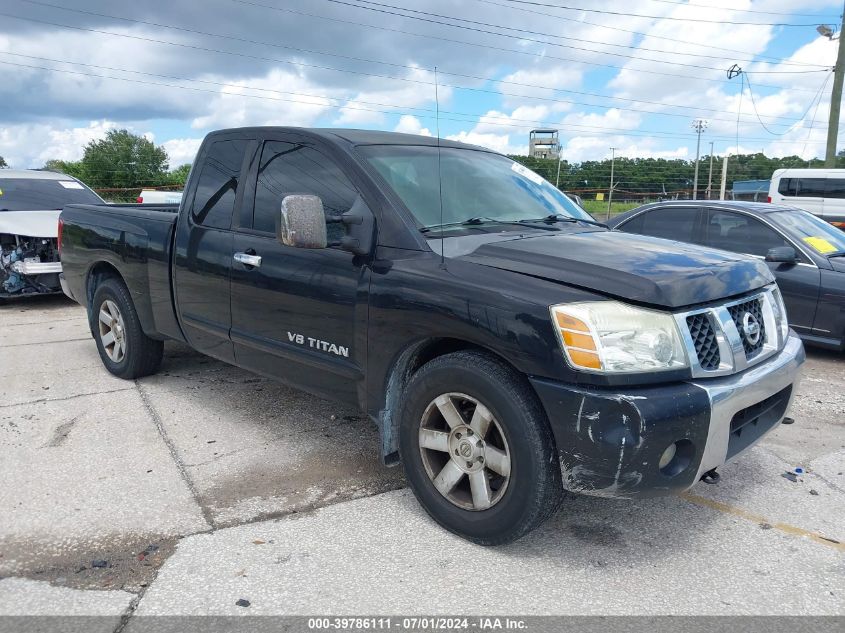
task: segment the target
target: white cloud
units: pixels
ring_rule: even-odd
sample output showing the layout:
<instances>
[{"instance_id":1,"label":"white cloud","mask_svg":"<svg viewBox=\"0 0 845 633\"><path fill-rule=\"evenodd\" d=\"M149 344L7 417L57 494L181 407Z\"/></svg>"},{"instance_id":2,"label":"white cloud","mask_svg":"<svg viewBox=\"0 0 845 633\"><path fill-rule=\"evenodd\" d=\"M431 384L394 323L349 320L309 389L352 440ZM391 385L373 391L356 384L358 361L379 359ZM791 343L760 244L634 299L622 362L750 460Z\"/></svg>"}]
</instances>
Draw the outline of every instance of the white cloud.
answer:
<instances>
[{"instance_id":1,"label":"white cloud","mask_svg":"<svg viewBox=\"0 0 845 633\"><path fill-rule=\"evenodd\" d=\"M418 118L411 115L403 115L395 127L393 131L396 132L426 136L433 136L431 132L428 128L423 127L421 122Z\"/></svg>"},{"instance_id":2,"label":"white cloud","mask_svg":"<svg viewBox=\"0 0 845 633\"><path fill-rule=\"evenodd\" d=\"M86 127L69 127L61 125L37 124L22 124L0 127L0 153L10 166L18 168L35 168L43 166L47 160L56 159L70 161L78 160L82 157L84 148L90 141L103 139L108 131L120 127L113 121L91 121Z\"/></svg>"},{"instance_id":3,"label":"white cloud","mask_svg":"<svg viewBox=\"0 0 845 633\"><path fill-rule=\"evenodd\" d=\"M172 139L161 144L167 152L169 159L170 168L173 169L187 163L193 163L197 152L202 142L202 138L185 138L181 139Z\"/></svg>"},{"instance_id":4,"label":"white cloud","mask_svg":"<svg viewBox=\"0 0 845 633\"><path fill-rule=\"evenodd\" d=\"M235 82L228 82L227 86L220 88L217 96L211 99L205 109L208 113L192 119L191 126L195 129L282 125L303 126L311 125L323 114L330 110L333 102L326 90L314 84L305 77L280 69L273 69L265 77L255 77ZM207 79L221 82L221 78Z\"/></svg>"},{"instance_id":5,"label":"white cloud","mask_svg":"<svg viewBox=\"0 0 845 633\"><path fill-rule=\"evenodd\" d=\"M382 87L360 91L346 101L334 122L338 125L382 124L386 117L385 113L400 112L404 109L419 109L424 106L431 106L427 109L433 109L436 102L435 96L434 73L416 67L403 76L407 81L390 80L374 82ZM452 98L452 89L441 85L438 92L441 108Z\"/></svg>"}]
</instances>

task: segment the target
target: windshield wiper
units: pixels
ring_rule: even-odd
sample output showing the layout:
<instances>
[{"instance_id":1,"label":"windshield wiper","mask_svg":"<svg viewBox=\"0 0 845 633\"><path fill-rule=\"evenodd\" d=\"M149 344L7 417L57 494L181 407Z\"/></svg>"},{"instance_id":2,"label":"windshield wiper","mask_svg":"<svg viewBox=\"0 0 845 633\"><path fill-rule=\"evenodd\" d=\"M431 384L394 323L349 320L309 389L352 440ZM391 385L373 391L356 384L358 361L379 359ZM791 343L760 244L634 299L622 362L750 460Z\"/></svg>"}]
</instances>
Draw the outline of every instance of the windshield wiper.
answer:
<instances>
[{"instance_id":1,"label":"windshield wiper","mask_svg":"<svg viewBox=\"0 0 845 633\"><path fill-rule=\"evenodd\" d=\"M476 216L463 221L426 226L419 229L421 233L426 233L436 229L455 228L466 226L478 226L486 224L500 224L520 226L524 226L525 220L502 220L481 216Z\"/></svg>"},{"instance_id":2,"label":"windshield wiper","mask_svg":"<svg viewBox=\"0 0 845 633\"><path fill-rule=\"evenodd\" d=\"M826 255L827 258L840 257L845 257L845 251L837 251Z\"/></svg>"},{"instance_id":3,"label":"windshield wiper","mask_svg":"<svg viewBox=\"0 0 845 633\"><path fill-rule=\"evenodd\" d=\"M537 219L523 220L520 222L535 222L542 221L550 223L560 222L575 223L583 223L605 228L609 228L606 224L596 221L557 214L553 214Z\"/></svg>"}]
</instances>

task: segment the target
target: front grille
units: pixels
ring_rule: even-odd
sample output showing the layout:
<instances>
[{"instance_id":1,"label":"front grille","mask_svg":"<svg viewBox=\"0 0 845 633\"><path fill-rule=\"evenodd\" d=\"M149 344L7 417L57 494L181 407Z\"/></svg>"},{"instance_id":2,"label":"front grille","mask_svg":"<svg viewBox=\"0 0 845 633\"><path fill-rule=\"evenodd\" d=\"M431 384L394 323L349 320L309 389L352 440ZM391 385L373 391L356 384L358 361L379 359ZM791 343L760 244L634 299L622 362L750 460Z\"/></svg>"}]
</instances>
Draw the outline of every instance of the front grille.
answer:
<instances>
[{"instance_id":1,"label":"front grille","mask_svg":"<svg viewBox=\"0 0 845 633\"><path fill-rule=\"evenodd\" d=\"M699 362L700 366L706 370L711 371L719 368L721 360L718 344L715 332L710 319L707 314L702 313L688 316L686 320Z\"/></svg>"},{"instance_id":2,"label":"front grille","mask_svg":"<svg viewBox=\"0 0 845 633\"><path fill-rule=\"evenodd\" d=\"M728 449L728 459L742 451L779 423L785 414L791 396L792 386L790 385L779 392L760 402L736 413L731 420L730 427L731 432Z\"/></svg>"},{"instance_id":3,"label":"front grille","mask_svg":"<svg viewBox=\"0 0 845 633\"><path fill-rule=\"evenodd\" d=\"M756 298L751 300L728 307L729 312L736 327L739 332L745 352L746 358L750 359L758 354L763 347L766 339L766 334L760 299ZM759 327L759 335L756 341L752 342L753 338L745 331L744 322L746 314L750 314Z\"/></svg>"}]
</instances>

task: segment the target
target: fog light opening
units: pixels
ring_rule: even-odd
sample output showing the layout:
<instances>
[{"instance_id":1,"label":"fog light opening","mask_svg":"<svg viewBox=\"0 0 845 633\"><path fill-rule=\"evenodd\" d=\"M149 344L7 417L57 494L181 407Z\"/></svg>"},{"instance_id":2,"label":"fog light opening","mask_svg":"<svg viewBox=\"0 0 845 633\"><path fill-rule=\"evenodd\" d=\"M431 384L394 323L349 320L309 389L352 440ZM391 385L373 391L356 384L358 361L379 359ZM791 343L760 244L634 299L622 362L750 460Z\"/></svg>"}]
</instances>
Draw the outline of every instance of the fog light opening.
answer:
<instances>
[{"instance_id":1,"label":"fog light opening","mask_svg":"<svg viewBox=\"0 0 845 633\"><path fill-rule=\"evenodd\" d=\"M658 469L664 476L673 477L683 472L690 465L694 450L694 446L692 442L686 439L682 439L672 443L662 452L658 465Z\"/></svg>"}]
</instances>

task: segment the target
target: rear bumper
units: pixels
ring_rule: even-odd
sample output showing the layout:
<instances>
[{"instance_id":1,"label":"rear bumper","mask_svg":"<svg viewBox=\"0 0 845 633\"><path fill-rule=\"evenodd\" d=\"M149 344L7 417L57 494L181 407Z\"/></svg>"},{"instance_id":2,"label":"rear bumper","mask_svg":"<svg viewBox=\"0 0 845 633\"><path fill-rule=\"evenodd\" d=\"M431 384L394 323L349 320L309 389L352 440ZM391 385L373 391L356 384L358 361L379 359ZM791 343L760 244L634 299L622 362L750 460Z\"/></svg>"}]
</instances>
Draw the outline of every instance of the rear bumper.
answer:
<instances>
[{"instance_id":1,"label":"rear bumper","mask_svg":"<svg viewBox=\"0 0 845 633\"><path fill-rule=\"evenodd\" d=\"M70 299L76 301L76 300L71 292L68 284L63 273L59 273L59 280L62 292Z\"/></svg>"},{"instance_id":2,"label":"rear bumper","mask_svg":"<svg viewBox=\"0 0 845 633\"><path fill-rule=\"evenodd\" d=\"M724 464L752 445L780 423L791 403L805 356L801 340L791 331L783 350L763 363L736 375L620 391L581 388L541 379L532 379L532 383L542 402L556 439L565 488L573 492L608 497L656 496L685 490L697 482L704 473ZM675 445L675 457L661 469L660 458L671 445Z\"/></svg>"}]
</instances>

